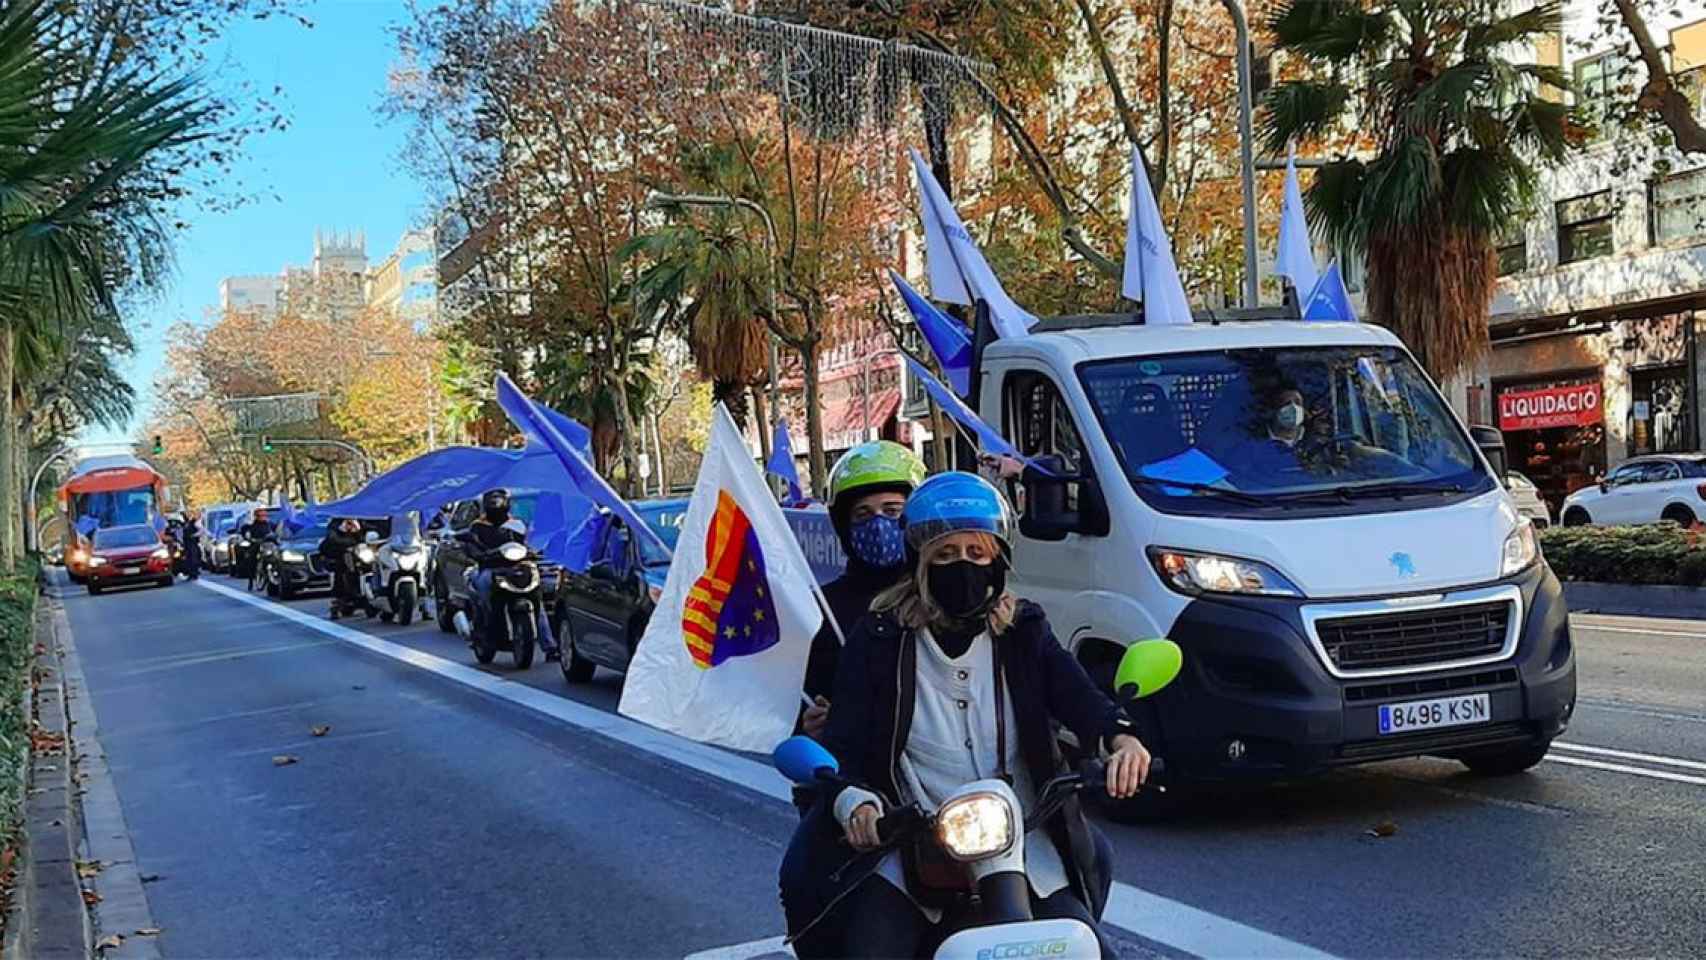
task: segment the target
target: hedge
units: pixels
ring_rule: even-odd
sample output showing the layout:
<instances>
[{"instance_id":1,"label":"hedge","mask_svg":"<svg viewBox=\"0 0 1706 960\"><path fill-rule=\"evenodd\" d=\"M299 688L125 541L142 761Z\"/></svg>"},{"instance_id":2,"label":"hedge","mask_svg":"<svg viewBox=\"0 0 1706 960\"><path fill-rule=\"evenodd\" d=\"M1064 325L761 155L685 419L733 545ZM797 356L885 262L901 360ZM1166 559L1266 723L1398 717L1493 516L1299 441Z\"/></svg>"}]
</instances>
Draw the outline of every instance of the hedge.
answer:
<instances>
[{"instance_id":1,"label":"hedge","mask_svg":"<svg viewBox=\"0 0 1706 960\"><path fill-rule=\"evenodd\" d=\"M26 563L10 574L0 575L0 849L9 849L20 823L24 785L20 777L30 742L30 718L24 715L22 697L29 675L34 645L34 620L38 572L33 563Z\"/></svg>"},{"instance_id":2,"label":"hedge","mask_svg":"<svg viewBox=\"0 0 1706 960\"><path fill-rule=\"evenodd\" d=\"M1706 586L1706 537L1699 528L1687 529L1668 521L1655 524L1628 526L1598 526L1554 527L1541 533L1543 555L1558 576L1565 580L1632 584Z\"/></svg>"}]
</instances>

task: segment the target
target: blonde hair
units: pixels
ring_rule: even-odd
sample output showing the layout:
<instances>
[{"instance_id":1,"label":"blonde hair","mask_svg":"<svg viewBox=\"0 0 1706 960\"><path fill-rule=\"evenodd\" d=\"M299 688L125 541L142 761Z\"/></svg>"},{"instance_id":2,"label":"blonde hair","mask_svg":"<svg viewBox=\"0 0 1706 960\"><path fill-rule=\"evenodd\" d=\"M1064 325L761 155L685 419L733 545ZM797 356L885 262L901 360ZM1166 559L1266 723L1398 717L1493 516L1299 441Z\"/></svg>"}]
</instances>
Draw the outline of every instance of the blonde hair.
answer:
<instances>
[{"instance_id":1,"label":"blonde hair","mask_svg":"<svg viewBox=\"0 0 1706 960\"><path fill-rule=\"evenodd\" d=\"M880 593L872 602L871 611L892 613L902 626L914 630L926 627L935 630L951 628L955 622L935 602L929 593L927 576L932 559L943 549L945 538L939 538L926 546L912 575ZM1013 625L1017 600L1011 592L1003 592L987 614L987 624L990 634L995 637L1005 634ZM998 542L992 534L975 533L990 555L1001 556Z\"/></svg>"}]
</instances>

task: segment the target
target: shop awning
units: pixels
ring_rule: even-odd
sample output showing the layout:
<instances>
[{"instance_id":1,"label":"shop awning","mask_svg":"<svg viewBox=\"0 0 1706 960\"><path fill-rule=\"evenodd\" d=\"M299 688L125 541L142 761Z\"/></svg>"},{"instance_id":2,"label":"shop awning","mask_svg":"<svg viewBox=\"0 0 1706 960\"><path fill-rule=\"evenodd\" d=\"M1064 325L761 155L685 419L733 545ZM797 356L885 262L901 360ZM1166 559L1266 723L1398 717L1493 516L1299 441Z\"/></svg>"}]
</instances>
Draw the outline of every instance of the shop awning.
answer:
<instances>
[{"instance_id":1,"label":"shop awning","mask_svg":"<svg viewBox=\"0 0 1706 960\"><path fill-rule=\"evenodd\" d=\"M845 449L866 441L871 434L867 428L865 397L862 393L855 393L851 398L827 405L824 417L824 441L826 449L836 450ZM880 434L884 425L897 414L901 397L899 389L889 388L872 392L869 396L869 426Z\"/></svg>"}]
</instances>

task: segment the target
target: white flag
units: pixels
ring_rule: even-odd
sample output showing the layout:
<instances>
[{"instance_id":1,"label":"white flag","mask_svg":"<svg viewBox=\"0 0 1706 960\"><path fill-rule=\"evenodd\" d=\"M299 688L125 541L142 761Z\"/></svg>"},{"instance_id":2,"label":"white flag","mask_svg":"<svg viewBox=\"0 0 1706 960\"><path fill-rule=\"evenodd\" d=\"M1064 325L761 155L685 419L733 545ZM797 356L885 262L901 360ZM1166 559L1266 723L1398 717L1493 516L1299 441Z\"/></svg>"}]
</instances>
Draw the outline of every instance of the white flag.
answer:
<instances>
[{"instance_id":1,"label":"white flag","mask_svg":"<svg viewBox=\"0 0 1706 960\"><path fill-rule=\"evenodd\" d=\"M1318 278L1295 165L1292 156L1288 153L1284 185L1282 212L1274 273L1289 278L1300 296L1306 296L1315 288Z\"/></svg>"},{"instance_id":2,"label":"white flag","mask_svg":"<svg viewBox=\"0 0 1706 960\"><path fill-rule=\"evenodd\" d=\"M1134 148L1131 163L1133 184L1122 288L1125 297L1143 302L1145 325L1188 324L1194 319L1178 273L1156 199L1138 153Z\"/></svg>"},{"instance_id":3,"label":"white flag","mask_svg":"<svg viewBox=\"0 0 1706 960\"><path fill-rule=\"evenodd\" d=\"M751 457L747 445L723 406L715 407L707 448L663 590L629 667L618 712L687 738L741 750L768 752L793 732L800 705L805 667L813 638L823 621L814 593L814 577L796 538Z\"/></svg>"},{"instance_id":4,"label":"white flag","mask_svg":"<svg viewBox=\"0 0 1706 960\"><path fill-rule=\"evenodd\" d=\"M988 302L992 325L1000 338L1015 338L1025 336L1038 319L1014 302L1006 293L974 242L922 156L914 149L911 154L921 196L921 217L925 227L927 266L933 299L970 306L978 299Z\"/></svg>"}]
</instances>

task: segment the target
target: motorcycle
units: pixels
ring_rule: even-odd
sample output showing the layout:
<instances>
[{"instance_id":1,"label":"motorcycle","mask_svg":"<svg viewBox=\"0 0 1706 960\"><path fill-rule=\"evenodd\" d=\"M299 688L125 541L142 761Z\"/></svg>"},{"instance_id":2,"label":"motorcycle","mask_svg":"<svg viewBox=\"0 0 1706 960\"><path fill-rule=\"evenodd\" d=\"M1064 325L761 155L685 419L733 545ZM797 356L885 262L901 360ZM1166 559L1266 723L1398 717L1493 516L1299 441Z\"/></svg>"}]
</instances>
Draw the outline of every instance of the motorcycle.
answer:
<instances>
[{"instance_id":1,"label":"motorcycle","mask_svg":"<svg viewBox=\"0 0 1706 960\"><path fill-rule=\"evenodd\" d=\"M391 537L380 544L376 533L369 533L367 545L375 552L369 573L361 579L362 593L368 603L378 609L382 621L408 625L423 608L424 586L430 559L428 549L419 532L417 515L411 514L393 518Z\"/></svg>"},{"instance_id":2,"label":"motorcycle","mask_svg":"<svg viewBox=\"0 0 1706 960\"><path fill-rule=\"evenodd\" d=\"M463 573L468 579L469 596L476 596L484 611L477 629L466 611L457 610L452 618L456 631L472 648L478 663L491 663L500 649L510 649L516 670L531 667L538 638L538 622L543 600L538 555L519 542L504 543L492 551L504 565L490 568L490 592L482 596L474 580L481 570L473 565Z\"/></svg>"},{"instance_id":3,"label":"motorcycle","mask_svg":"<svg viewBox=\"0 0 1706 960\"><path fill-rule=\"evenodd\" d=\"M1011 787L1001 779L978 780L959 787L933 812L915 803L888 811L878 822L879 847L868 855L874 858L929 837L947 861L962 870L967 889L946 912L954 929L934 950L935 960L975 960L992 957L1045 957L1051 960L1099 960L1100 948L1094 932L1078 919L1034 919L1024 859L1024 836L1046 823L1073 796L1086 789L1102 790L1107 779L1104 761L1093 757L1042 785L1028 817ZM1179 646L1167 640L1147 640L1129 646L1116 672L1115 693L1122 705L1156 693L1176 678L1183 660ZM836 758L810 737L796 736L782 742L773 753L774 766L791 781L806 787L843 787ZM1153 757L1145 789L1163 791L1164 761Z\"/></svg>"},{"instance_id":4,"label":"motorcycle","mask_svg":"<svg viewBox=\"0 0 1706 960\"><path fill-rule=\"evenodd\" d=\"M356 604L360 604L365 615L372 618L379 611L370 592L369 581L377 559L377 533L370 531L364 541L345 551L342 559L346 572L357 586L358 595L353 597L339 596L333 602L343 616L355 613Z\"/></svg>"}]
</instances>

